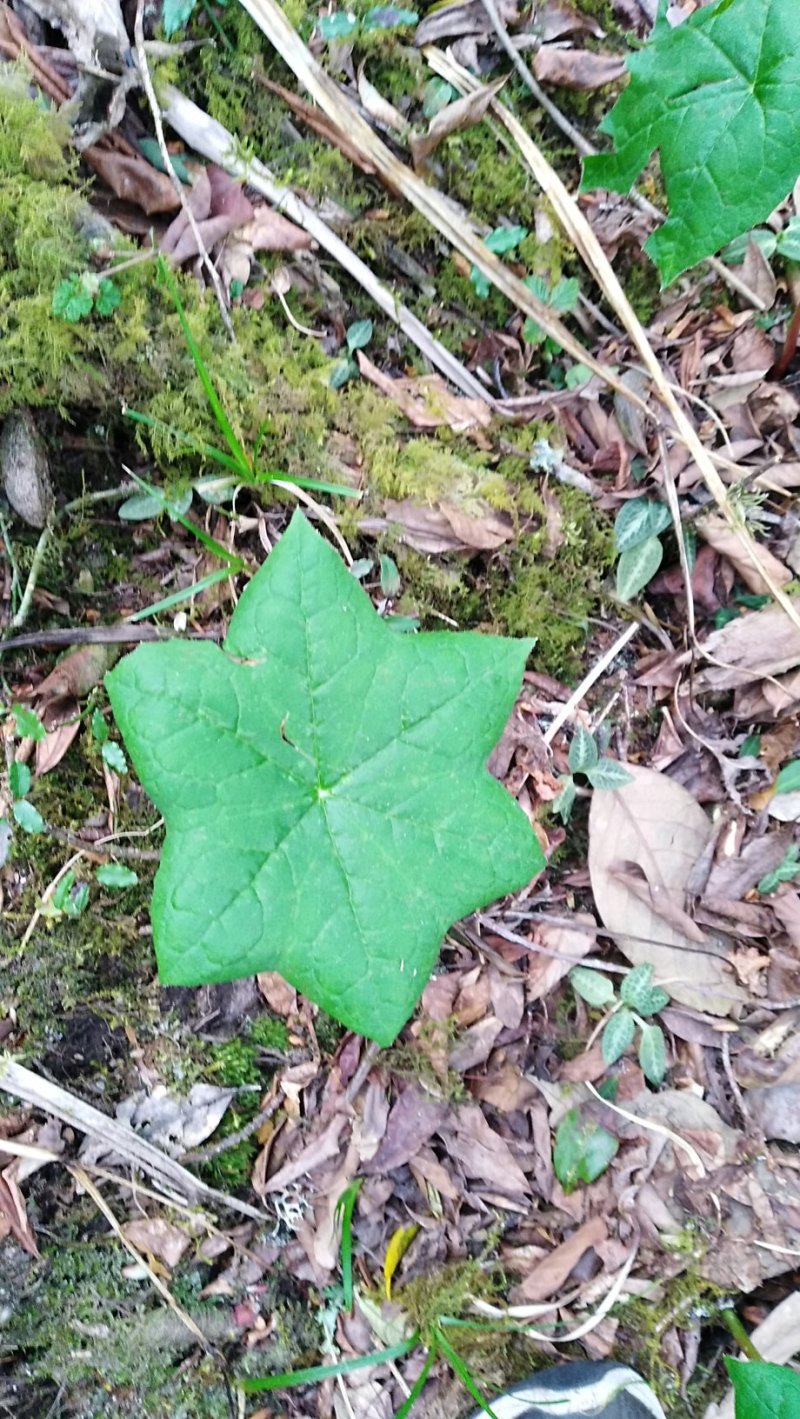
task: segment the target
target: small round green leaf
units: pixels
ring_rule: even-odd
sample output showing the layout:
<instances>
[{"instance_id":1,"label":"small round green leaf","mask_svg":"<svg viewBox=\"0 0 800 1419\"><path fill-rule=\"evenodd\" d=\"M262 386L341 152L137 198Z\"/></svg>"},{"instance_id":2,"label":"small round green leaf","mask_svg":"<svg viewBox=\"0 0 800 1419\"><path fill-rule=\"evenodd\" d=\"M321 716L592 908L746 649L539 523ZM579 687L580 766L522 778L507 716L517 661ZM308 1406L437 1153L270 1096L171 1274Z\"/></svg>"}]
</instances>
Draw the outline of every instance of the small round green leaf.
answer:
<instances>
[{"instance_id":1,"label":"small round green leaf","mask_svg":"<svg viewBox=\"0 0 800 1419\"><path fill-rule=\"evenodd\" d=\"M26 832L30 834L37 834L42 832L44 828L44 822L38 810L29 802L25 799L19 799L12 804L12 814L19 826Z\"/></svg>"},{"instance_id":2,"label":"small round green leaf","mask_svg":"<svg viewBox=\"0 0 800 1419\"><path fill-rule=\"evenodd\" d=\"M319 32L324 41L329 41L347 37L357 28L358 20L354 13L343 11L338 11L331 15L322 16L319 21Z\"/></svg>"},{"instance_id":3,"label":"small round green leaf","mask_svg":"<svg viewBox=\"0 0 800 1419\"><path fill-rule=\"evenodd\" d=\"M101 753L104 762L110 769L119 774L125 774L128 770L127 762L122 749L118 743L109 740L102 744Z\"/></svg>"},{"instance_id":4,"label":"small round green leaf","mask_svg":"<svg viewBox=\"0 0 800 1419\"><path fill-rule=\"evenodd\" d=\"M27 764L17 760L13 760L9 769L9 784L12 795L16 798L24 798L30 789L31 783L31 773Z\"/></svg>"},{"instance_id":5,"label":"small round green leaf","mask_svg":"<svg viewBox=\"0 0 800 1419\"><path fill-rule=\"evenodd\" d=\"M663 1033L659 1025L654 1024L642 1024L639 1045L639 1062L645 1076L650 1083L658 1086L663 1081L667 1066L665 1041Z\"/></svg>"},{"instance_id":6,"label":"small round green leaf","mask_svg":"<svg viewBox=\"0 0 800 1419\"><path fill-rule=\"evenodd\" d=\"M35 711L25 706L16 703L11 706L11 712L15 719L17 733L20 738L29 738L37 742L44 741L47 732L43 723Z\"/></svg>"},{"instance_id":7,"label":"small round green leaf","mask_svg":"<svg viewBox=\"0 0 800 1419\"><path fill-rule=\"evenodd\" d=\"M660 567L663 556L663 548L658 536L652 536L640 544L622 554L617 565L616 582L616 592L619 600L630 601L648 584Z\"/></svg>"},{"instance_id":8,"label":"small round green leaf","mask_svg":"<svg viewBox=\"0 0 800 1419\"><path fill-rule=\"evenodd\" d=\"M570 971L569 980L577 994L588 1003L594 1007L600 1008L610 1004L615 998L615 993L613 985L610 980L599 972L585 967L577 966Z\"/></svg>"},{"instance_id":9,"label":"small round green leaf","mask_svg":"<svg viewBox=\"0 0 800 1419\"><path fill-rule=\"evenodd\" d=\"M603 1031L601 1045L603 1058L608 1065L613 1064L625 1053L633 1041L635 1030L635 1021L633 1015L627 1008L623 1007L609 1019Z\"/></svg>"},{"instance_id":10,"label":"small round green leaf","mask_svg":"<svg viewBox=\"0 0 800 1419\"><path fill-rule=\"evenodd\" d=\"M96 874L97 881L103 886L110 889L123 889L136 885L139 879L136 872L122 864L116 863L109 863L98 867Z\"/></svg>"}]
</instances>

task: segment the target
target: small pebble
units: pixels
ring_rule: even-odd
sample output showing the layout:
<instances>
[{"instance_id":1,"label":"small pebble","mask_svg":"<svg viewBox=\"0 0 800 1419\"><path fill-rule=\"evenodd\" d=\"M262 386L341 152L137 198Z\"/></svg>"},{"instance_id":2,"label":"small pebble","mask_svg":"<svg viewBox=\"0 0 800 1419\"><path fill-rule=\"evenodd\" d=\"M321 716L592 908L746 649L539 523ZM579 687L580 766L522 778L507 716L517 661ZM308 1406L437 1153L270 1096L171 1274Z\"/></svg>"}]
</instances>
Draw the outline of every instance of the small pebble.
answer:
<instances>
[{"instance_id":1,"label":"small pebble","mask_svg":"<svg viewBox=\"0 0 800 1419\"><path fill-rule=\"evenodd\" d=\"M9 503L15 512L29 525L38 528L43 528L54 506L54 500L46 450L31 413L28 409L18 409L9 414L4 422L0 436L0 479Z\"/></svg>"}]
</instances>

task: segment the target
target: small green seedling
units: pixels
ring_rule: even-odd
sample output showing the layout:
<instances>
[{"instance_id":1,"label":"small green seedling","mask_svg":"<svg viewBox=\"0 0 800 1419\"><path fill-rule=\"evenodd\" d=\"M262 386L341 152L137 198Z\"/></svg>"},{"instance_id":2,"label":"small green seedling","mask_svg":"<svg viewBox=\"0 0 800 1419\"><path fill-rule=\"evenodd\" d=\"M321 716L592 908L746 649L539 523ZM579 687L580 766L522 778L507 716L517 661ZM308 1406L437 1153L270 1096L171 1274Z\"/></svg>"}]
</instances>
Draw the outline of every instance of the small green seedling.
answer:
<instances>
[{"instance_id":1,"label":"small green seedling","mask_svg":"<svg viewBox=\"0 0 800 1419\"><path fill-rule=\"evenodd\" d=\"M336 362L332 369L329 382L332 389L342 388L349 380L360 377L359 366L353 357L358 350L366 348L373 338L373 321L368 318L351 323L346 332L347 355Z\"/></svg>"},{"instance_id":2,"label":"small green seedling","mask_svg":"<svg viewBox=\"0 0 800 1419\"><path fill-rule=\"evenodd\" d=\"M354 1300L352 1257L352 1215L362 1180L355 1179L337 1201L335 1212L342 1228L340 1248L342 1279L341 1285L329 1288L326 1293L327 1303L320 1313L325 1349L334 1357L330 1363L264 1377L243 1379L240 1384L245 1394L278 1391L346 1375L363 1368L390 1362L409 1354L421 1345L426 1347L427 1353L422 1369L407 1398L396 1414L395 1419L408 1419L423 1392L433 1365L440 1356L445 1359L481 1410L492 1419L498 1418L478 1388L467 1366L445 1334L445 1326L456 1323L449 1317L440 1316L430 1329L430 1335L422 1336L417 1330L391 1346L368 1355L341 1360L336 1358L335 1333L340 1313L351 1312ZM358 1297L365 1318L379 1315L378 1310L367 1297ZM396 1334L409 1326L402 1315L392 1324ZM384 1276L390 1273L385 1265Z\"/></svg>"},{"instance_id":3,"label":"small green seedling","mask_svg":"<svg viewBox=\"0 0 800 1419\"><path fill-rule=\"evenodd\" d=\"M653 970L651 965L644 963L632 968L623 979L618 999L612 982L605 976L587 967L576 966L569 974L570 982L578 995L594 1008L611 1009L602 1031L601 1044L604 1061L610 1065L616 1062L632 1044L638 1028L639 1034L638 1061L646 1078L656 1087L663 1081L667 1067L665 1039L661 1027L648 1018L668 1005L670 997L666 991L652 982Z\"/></svg>"},{"instance_id":4,"label":"small green seedling","mask_svg":"<svg viewBox=\"0 0 800 1419\"><path fill-rule=\"evenodd\" d=\"M726 1357L726 1365L735 1394L735 1419L796 1419L800 1412L800 1374L785 1366L764 1362L742 1361Z\"/></svg>"},{"instance_id":5,"label":"small green seedling","mask_svg":"<svg viewBox=\"0 0 800 1419\"><path fill-rule=\"evenodd\" d=\"M528 228L517 225L508 225L496 228L483 237L484 245L494 254L499 256L511 254L528 235ZM486 299L490 294L491 286L489 279L474 264L470 271L470 280L477 295L482 299Z\"/></svg>"},{"instance_id":6,"label":"small green seedling","mask_svg":"<svg viewBox=\"0 0 800 1419\"><path fill-rule=\"evenodd\" d=\"M89 901L89 884L77 881L75 872L71 868L65 871L50 894L45 896L38 909L42 918L51 922L59 921L63 917L75 919L82 915Z\"/></svg>"},{"instance_id":7,"label":"small green seedling","mask_svg":"<svg viewBox=\"0 0 800 1419\"><path fill-rule=\"evenodd\" d=\"M86 271L81 273L74 273L60 282L53 293L52 312L55 316L69 323L76 323L86 320L92 313L106 319L119 307L121 299L119 290L113 279Z\"/></svg>"},{"instance_id":8,"label":"small green seedling","mask_svg":"<svg viewBox=\"0 0 800 1419\"><path fill-rule=\"evenodd\" d=\"M580 725L576 730L569 749L568 762L571 771L569 775L562 775L559 781L563 786L553 805L553 809L565 823L569 820L578 792L575 775L585 777L593 788L603 790L616 790L631 782L632 777L625 767L616 760L601 756L594 737Z\"/></svg>"},{"instance_id":9,"label":"small green seedling","mask_svg":"<svg viewBox=\"0 0 800 1419\"><path fill-rule=\"evenodd\" d=\"M665 504L643 497L627 501L621 508L615 521L614 532L615 544L619 559L616 572L616 593L620 600L630 601L646 586L660 568L663 557L663 547L659 535L671 525L671 514Z\"/></svg>"},{"instance_id":10,"label":"small green seedling","mask_svg":"<svg viewBox=\"0 0 800 1419\"><path fill-rule=\"evenodd\" d=\"M24 832L31 834L41 833L45 826L41 815L27 797L32 785L32 775L27 763L12 758L8 768L8 787L11 801L10 805L12 818ZM40 742L46 738L45 726L34 710L17 703L11 706L10 713L15 722L15 737Z\"/></svg>"}]
</instances>

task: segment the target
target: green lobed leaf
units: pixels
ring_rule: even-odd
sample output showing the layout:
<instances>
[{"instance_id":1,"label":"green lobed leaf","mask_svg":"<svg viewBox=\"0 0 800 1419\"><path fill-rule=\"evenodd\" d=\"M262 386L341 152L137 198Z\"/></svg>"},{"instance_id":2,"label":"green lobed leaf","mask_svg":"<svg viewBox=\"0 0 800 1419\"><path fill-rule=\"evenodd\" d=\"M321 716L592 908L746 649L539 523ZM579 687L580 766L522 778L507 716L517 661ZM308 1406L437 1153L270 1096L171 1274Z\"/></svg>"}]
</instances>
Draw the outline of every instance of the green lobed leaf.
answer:
<instances>
[{"instance_id":1,"label":"green lobed leaf","mask_svg":"<svg viewBox=\"0 0 800 1419\"><path fill-rule=\"evenodd\" d=\"M418 13L413 10L389 5L372 7L366 14L362 23L364 31L377 30L389 30L401 27L415 26L419 19Z\"/></svg>"},{"instance_id":2,"label":"green lobed leaf","mask_svg":"<svg viewBox=\"0 0 800 1419\"><path fill-rule=\"evenodd\" d=\"M613 1064L625 1053L633 1041L635 1030L635 1021L632 1013L626 1006L611 1016L604 1028L601 1039L601 1045L603 1058L608 1065Z\"/></svg>"},{"instance_id":3,"label":"green lobed leaf","mask_svg":"<svg viewBox=\"0 0 800 1419\"><path fill-rule=\"evenodd\" d=\"M224 649L201 641L141 645L106 680L114 712L141 782L166 820L167 835L152 901L153 938L164 983L199 985L274 969L349 1028L388 1045L407 1020L427 981L444 934L454 919L530 881L543 866L543 856L525 815L484 766L513 705L532 642L448 631L398 636L377 616L367 596L336 554L299 514L246 589L232 618Z\"/></svg>"},{"instance_id":4,"label":"green lobed leaf","mask_svg":"<svg viewBox=\"0 0 800 1419\"><path fill-rule=\"evenodd\" d=\"M646 242L646 249L658 265L665 285L737 236L764 221L790 191L800 171L800 105L795 101L800 84L800 7L795 0L736 0L701 8L673 30L664 19L656 25L650 44L626 60L631 80L601 127L614 139L615 152L585 158L583 188L602 187L627 193L657 149L668 198L669 218Z\"/></svg>"},{"instance_id":5,"label":"green lobed leaf","mask_svg":"<svg viewBox=\"0 0 800 1419\"><path fill-rule=\"evenodd\" d=\"M589 1004L598 1008L605 1006L613 1002L615 998L614 986L610 980L599 972L586 967L576 966L569 973L569 980L577 994Z\"/></svg>"},{"instance_id":6,"label":"green lobed leaf","mask_svg":"<svg viewBox=\"0 0 800 1419\"><path fill-rule=\"evenodd\" d=\"M784 1366L763 1362L745 1362L726 1357L726 1364L735 1394L735 1419L796 1419L800 1412L800 1375Z\"/></svg>"},{"instance_id":7,"label":"green lobed leaf","mask_svg":"<svg viewBox=\"0 0 800 1419\"><path fill-rule=\"evenodd\" d=\"M111 278L101 278L94 304L96 312L103 317L109 317L119 306L121 302L121 296L118 288Z\"/></svg>"},{"instance_id":8,"label":"green lobed leaf","mask_svg":"<svg viewBox=\"0 0 800 1419\"><path fill-rule=\"evenodd\" d=\"M528 229L520 225L514 226L501 226L489 232L483 239L484 243L490 251L497 255L503 255L513 251L528 234Z\"/></svg>"},{"instance_id":9,"label":"green lobed leaf","mask_svg":"<svg viewBox=\"0 0 800 1419\"><path fill-rule=\"evenodd\" d=\"M663 548L658 536L652 536L642 543L627 551L623 552L617 565L616 578L616 593L620 600L628 601L634 598L649 582L659 569L663 556Z\"/></svg>"},{"instance_id":10,"label":"green lobed leaf","mask_svg":"<svg viewBox=\"0 0 800 1419\"><path fill-rule=\"evenodd\" d=\"M596 743L592 734L583 727L579 725L576 729L571 742L568 755L568 764L572 773L586 773L598 763L599 753Z\"/></svg>"},{"instance_id":11,"label":"green lobed leaf","mask_svg":"<svg viewBox=\"0 0 800 1419\"><path fill-rule=\"evenodd\" d=\"M125 774L128 770L127 762L121 746L115 741L107 740L102 744L101 751L102 758L107 767L119 774Z\"/></svg>"},{"instance_id":12,"label":"green lobed leaf","mask_svg":"<svg viewBox=\"0 0 800 1419\"><path fill-rule=\"evenodd\" d=\"M563 1118L556 1132L553 1160L554 1171L566 1193L572 1192L581 1182L588 1184L596 1180L605 1170L619 1149L618 1140L603 1127L593 1122L582 1122L577 1109L572 1109Z\"/></svg>"},{"instance_id":13,"label":"green lobed leaf","mask_svg":"<svg viewBox=\"0 0 800 1419\"><path fill-rule=\"evenodd\" d=\"M620 554L640 545L666 529L671 524L671 515L666 505L648 498L643 497L630 500L621 507L615 520L614 529L615 546Z\"/></svg>"},{"instance_id":14,"label":"green lobed leaf","mask_svg":"<svg viewBox=\"0 0 800 1419\"><path fill-rule=\"evenodd\" d=\"M666 1048L663 1032L658 1024L648 1023L640 1026L639 1062L646 1079L656 1086L662 1083L667 1069Z\"/></svg>"},{"instance_id":15,"label":"green lobed leaf","mask_svg":"<svg viewBox=\"0 0 800 1419\"><path fill-rule=\"evenodd\" d=\"M632 781L632 776L626 767L618 761L607 757L601 757L596 765L586 771L586 775L590 783L595 789L611 791L621 788Z\"/></svg>"},{"instance_id":16,"label":"green lobed leaf","mask_svg":"<svg viewBox=\"0 0 800 1419\"><path fill-rule=\"evenodd\" d=\"M79 322L91 314L94 301L94 295L87 290L80 276L76 274L61 281L54 291L51 304L52 313L59 318L71 323Z\"/></svg>"}]
</instances>

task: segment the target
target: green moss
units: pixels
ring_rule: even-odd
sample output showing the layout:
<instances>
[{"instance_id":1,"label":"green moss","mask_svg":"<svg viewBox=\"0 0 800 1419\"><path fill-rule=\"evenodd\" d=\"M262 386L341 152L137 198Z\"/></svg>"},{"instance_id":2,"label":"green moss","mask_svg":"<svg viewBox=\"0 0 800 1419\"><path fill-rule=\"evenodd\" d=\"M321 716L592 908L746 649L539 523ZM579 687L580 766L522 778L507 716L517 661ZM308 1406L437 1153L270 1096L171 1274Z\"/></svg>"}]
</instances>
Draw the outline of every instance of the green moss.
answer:
<instances>
[{"instance_id":1,"label":"green moss","mask_svg":"<svg viewBox=\"0 0 800 1419\"><path fill-rule=\"evenodd\" d=\"M82 1207L78 1203L56 1246L48 1245L46 1233L39 1238L44 1250L44 1261L29 1274L21 1302L4 1331L5 1355L21 1357L14 1367L15 1382L27 1386L49 1381L61 1388L64 1407L86 1418L148 1414L149 1419L228 1419L227 1395L217 1363L204 1361L200 1368L181 1366L181 1357L195 1349L195 1341L155 1295L149 1282L123 1276L130 1257L114 1240L92 1238L88 1227L77 1222ZM199 1324L219 1325L220 1311L183 1293L182 1302Z\"/></svg>"},{"instance_id":2,"label":"green moss","mask_svg":"<svg viewBox=\"0 0 800 1419\"><path fill-rule=\"evenodd\" d=\"M655 1389L668 1415L688 1417L696 1411L686 1408L680 1394L680 1376L663 1356L663 1340L672 1327L683 1328L712 1325L730 1299L720 1288L698 1277L692 1265L672 1279L662 1283L653 1282L653 1294L626 1302L615 1311L620 1322L615 1351L616 1357L639 1371ZM696 1261L707 1245L707 1239L690 1225L677 1239L678 1246ZM721 1397L727 1387L725 1377L706 1375L702 1386L708 1399Z\"/></svg>"},{"instance_id":3,"label":"green moss","mask_svg":"<svg viewBox=\"0 0 800 1419\"><path fill-rule=\"evenodd\" d=\"M534 655L538 668L566 677L576 672L578 652L587 635L589 614L599 605L603 578L615 560L611 526L587 494L560 486L557 495L562 518L559 544L551 557L544 556L547 534L544 524L537 532L523 536L509 555L507 589L499 592L493 608L499 625L512 635L534 635L538 641ZM538 499L535 494L527 499L532 507Z\"/></svg>"}]
</instances>

